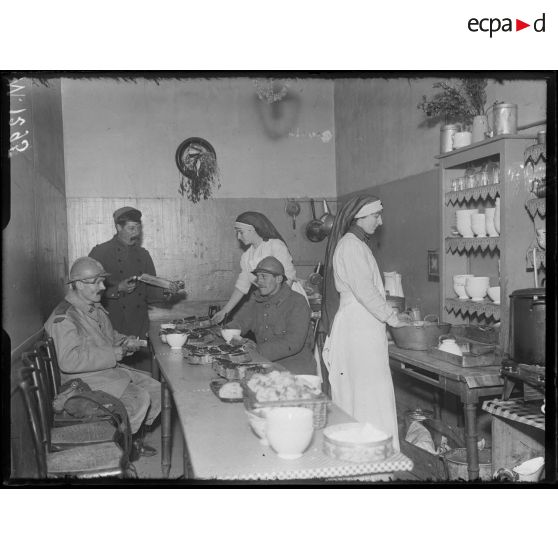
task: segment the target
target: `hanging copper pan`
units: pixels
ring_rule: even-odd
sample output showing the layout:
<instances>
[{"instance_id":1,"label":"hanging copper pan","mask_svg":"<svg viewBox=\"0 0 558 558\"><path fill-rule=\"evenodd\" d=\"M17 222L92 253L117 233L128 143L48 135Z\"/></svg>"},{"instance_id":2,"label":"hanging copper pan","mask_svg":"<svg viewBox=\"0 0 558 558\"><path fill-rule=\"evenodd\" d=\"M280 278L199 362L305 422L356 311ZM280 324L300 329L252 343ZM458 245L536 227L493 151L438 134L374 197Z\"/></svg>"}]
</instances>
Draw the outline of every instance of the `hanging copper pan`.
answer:
<instances>
[{"instance_id":1,"label":"hanging copper pan","mask_svg":"<svg viewBox=\"0 0 558 558\"><path fill-rule=\"evenodd\" d=\"M322 229L322 221L316 218L314 200L312 199L310 200L313 218L306 226L306 235L308 239L312 242L321 242L328 235Z\"/></svg>"}]
</instances>

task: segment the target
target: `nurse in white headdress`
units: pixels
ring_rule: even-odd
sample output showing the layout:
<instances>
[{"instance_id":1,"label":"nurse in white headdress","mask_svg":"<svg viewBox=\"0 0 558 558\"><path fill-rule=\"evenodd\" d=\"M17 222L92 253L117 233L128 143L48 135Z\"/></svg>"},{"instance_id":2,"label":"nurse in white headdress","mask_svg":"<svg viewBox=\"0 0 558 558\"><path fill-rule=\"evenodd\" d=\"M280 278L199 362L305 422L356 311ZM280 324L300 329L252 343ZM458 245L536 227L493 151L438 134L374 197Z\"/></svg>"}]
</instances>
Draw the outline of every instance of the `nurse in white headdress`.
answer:
<instances>
[{"instance_id":1,"label":"nurse in white headdress","mask_svg":"<svg viewBox=\"0 0 558 558\"><path fill-rule=\"evenodd\" d=\"M239 241L247 248L242 255L240 262L241 270L230 298L221 311L215 314L212 319L217 323L222 322L226 314L230 313L250 290L256 279L252 272L260 261L266 257L273 256L281 262L285 270L286 282L292 289L308 298L301 284L297 281L296 272L291 255L287 246L280 234L268 218L261 213L248 211L243 213L237 217L234 226L235 232Z\"/></svg>"},{"instance_id":2,"label":"nurse in white headdress","mask_svg":"<svg viewBox=\"0 0 558 558\"><path fill-rule=\"evenodd\" d=\"M323 358L328 370L333 401L360 422L367 422L393 437L394 449L399 450L398 430L394 392L389 364L386 325L401 327L406 323L399 319L397 312L387 302L380 272L373 254L368 244L369 238L382 223L382 202L374 196L360 196L349 201L338 214L329 238L326 253L324 285L325 289L322 310L323 325L328 335L324 345Z\"/></svg>"}]
</instances>

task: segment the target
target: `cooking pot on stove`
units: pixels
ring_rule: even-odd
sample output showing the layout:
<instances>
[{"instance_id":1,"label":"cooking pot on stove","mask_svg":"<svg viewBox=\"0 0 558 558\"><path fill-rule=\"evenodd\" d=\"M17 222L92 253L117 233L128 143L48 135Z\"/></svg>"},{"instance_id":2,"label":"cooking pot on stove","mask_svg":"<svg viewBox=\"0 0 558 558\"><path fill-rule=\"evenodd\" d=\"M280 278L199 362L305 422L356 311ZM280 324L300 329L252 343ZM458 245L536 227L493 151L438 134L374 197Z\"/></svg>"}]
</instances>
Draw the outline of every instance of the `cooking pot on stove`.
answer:
<instances>
[{"instance_id":1,"label":"cooking pot on stove","mask_svg":"<svg viewBox=\"0 0 558 558\"><path fill-rule=\"evenodd\" d=\"M544 288L530 288L514 291L510 296L510 358L519 363L545 366L545 359L546 315L546 292Z\"/></svg>"}]
</instances>

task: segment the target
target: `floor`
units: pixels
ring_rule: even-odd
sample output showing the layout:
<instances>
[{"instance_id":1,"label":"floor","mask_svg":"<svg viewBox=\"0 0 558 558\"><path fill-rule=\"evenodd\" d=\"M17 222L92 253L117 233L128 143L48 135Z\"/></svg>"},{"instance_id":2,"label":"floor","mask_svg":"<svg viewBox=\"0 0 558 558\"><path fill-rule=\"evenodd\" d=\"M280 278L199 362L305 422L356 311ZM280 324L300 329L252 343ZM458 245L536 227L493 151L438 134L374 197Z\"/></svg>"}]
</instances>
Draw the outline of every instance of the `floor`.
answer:
<instances>
[{"instance_id":1,"label":"floor","mask_svg":"<svg viewBox=\"0 0 558 558\"><path fill-rule=\"evenodd\" d=\"M135 468L139 479L162 479L161 462L161 427L159 423L150 433L149 431L145 438L144 442L158 451L157 455L150 457L143 457L134 463ZM173 433L171 463L171 467L169 477L171 479L177 479L183 475L183 448L182 433L175 419L172 422Z\"/></svg>"}]
</instances>

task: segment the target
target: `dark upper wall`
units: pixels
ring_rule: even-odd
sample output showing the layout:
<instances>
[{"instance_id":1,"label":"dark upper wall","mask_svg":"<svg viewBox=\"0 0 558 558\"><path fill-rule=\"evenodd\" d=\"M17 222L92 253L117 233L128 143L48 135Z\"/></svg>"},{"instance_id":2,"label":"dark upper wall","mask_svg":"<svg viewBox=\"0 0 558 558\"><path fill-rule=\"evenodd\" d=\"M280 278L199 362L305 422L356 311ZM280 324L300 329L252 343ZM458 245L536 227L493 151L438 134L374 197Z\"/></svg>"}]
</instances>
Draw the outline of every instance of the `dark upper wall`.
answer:
<instances>
[{"instance_id":1,"label":"dark upper wall","mask_svg":"<svg viewBox=\"0 0 558 558\"><path fill-rule=\"evenodd\" d=\"M65 195L60 80L50 80L48 86L24 78L17 83L24 86L10 100L12 110L24 108L25 127L29 132L30 146L22 153L14 153L10 160L11 186L10 221L3 233L3 327L10 337L12 351L40 329L51 311L64 294L64 283L67 272L67 225Z\"/></svg>"},{"instance_id":2,"label":"dark upper wall","mask_svg":"<svg viewBox=\"0 0 558 558\"><path fill-rule=\"evenodd\" d=\"M438 282L427 281L427 250L437 249L439 242L438 176L436 171L430 171L415 176L369 188L340 198L339 207L354 195L367 193L378 196L384 205L383 224L372 237L371 246L381 272L396 271L402 275L402 285L408 307L419 307L424 314L439 314ZM414 203L408 203L411 198Z\"/></svg>"}]
</instances>

